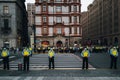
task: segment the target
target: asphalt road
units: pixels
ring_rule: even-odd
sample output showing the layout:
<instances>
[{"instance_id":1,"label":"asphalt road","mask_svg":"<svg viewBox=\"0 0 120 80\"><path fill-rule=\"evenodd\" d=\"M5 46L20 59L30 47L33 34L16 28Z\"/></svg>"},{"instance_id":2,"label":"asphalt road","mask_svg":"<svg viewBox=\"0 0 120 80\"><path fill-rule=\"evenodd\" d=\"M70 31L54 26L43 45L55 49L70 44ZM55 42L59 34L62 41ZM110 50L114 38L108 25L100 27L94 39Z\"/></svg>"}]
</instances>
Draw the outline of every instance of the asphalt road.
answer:
<instances>
[{"instance_id":1,"label":"asphalt road","mask_svg":"<svg viewBox=\"0 0 120 80\"><path fill-rule=\"evenodd\" d=\"M113 69L109 69L109 65L110 59L109 55L106 53L91 53L91 57L89 59L89 66L90 66L89 70L82 70L81 68L82 64L82 60L80 56L80 53L73 54L69 54L70 53L66 54L57 54L55 55L56 65L56 69L54 70L48 70L48 59L47 54L36 54L31 57L30 62L31 66L31 70L29 71L18 71L17 69L17 64L20 62L22 62L22 58L20 59L15 60L11 62L10 63L11 67L12 66L14 67L8 71L7 70L5 71L1 69L0 72L0 80L120 80L120 58L119 56L118 63L118 68L117 70ZM16 70L13 70L15 69L16 67ZM76 56L77 55L79 56ZM1 66L2 68L2 65Z\"/></svg>"},{"instance_id":2,"label":"asphalt road","mask_svg":"<svg viewBox=\"0 0 120 80\"><path fill-rule=\"evenodd\" d=\"M67 53L69 54L55 54L55 60L54 58L55 62L55 69L81 69L82 65L82 59L74 54ZM31 57L30 58L30 70L35 70L48 69L48 55L46 54L35 54ZM17 70L18 68L18 63L22 63L23 65L23 58L21 58L10 62L10 66L11 70ZM93 66L89 64L89 68L93 68ZM1 70L2 68L2 66L4 65L0 65Z\"/></svg>"},{"instance_id":3,"label":"asphalt road","mask_svg":"<svg viewBox=\"0 0 120 80\"><path fill-rule=\"evenodd\" d=\"M98 69L109 69L110 67L110 55L107 53L91 53L91 57L89 59L89 63ZM117 64L117 68L120 69L120 54L118 57Z\"/></svg>"}]
</instances>

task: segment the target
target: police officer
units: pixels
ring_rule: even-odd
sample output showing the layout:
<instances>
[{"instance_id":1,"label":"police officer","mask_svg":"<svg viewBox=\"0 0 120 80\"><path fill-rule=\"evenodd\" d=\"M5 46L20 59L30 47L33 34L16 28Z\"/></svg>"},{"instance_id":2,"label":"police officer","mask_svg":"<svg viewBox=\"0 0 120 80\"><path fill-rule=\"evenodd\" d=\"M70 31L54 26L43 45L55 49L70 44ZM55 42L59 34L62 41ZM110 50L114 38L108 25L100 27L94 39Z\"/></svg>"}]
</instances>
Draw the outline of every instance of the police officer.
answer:
<instances>
[{"instance_id":1,"label":"police officer","mask_svg":"<svg viewBox=\"0 0 120 80\"><path fill-rule=\"evenodd\" d=\"M26 47L25 48L22 53L22 54L24 57L23 61L24 63L24 72L27 68L27 71L29 71L29 57L31 54L30 50Z\"/></svg>"},{"instance_id":2,"label":"police officer","mask_svg":"<svg viewBox=\"0 0 120 80\"><path fill-rule=\"evenodd\" d=\"M5 48L4 47L1 53L1 55L3 59L3 65L4 63L3 67L4 71L5 69L9 70L9 50L8 50Z\"/></svg>"},{"instance_id":3,"label":"police officer","mask_svg":"<svg viewBox=\"0 0 120 80\"><path fill-rule=\"evenodd\" d=\"M32 57L32 51L33 53L32 47L29 47L29 51L30 51Z\"/></svg>"},{"instance_id":4,"label":"police officer","mask_svg":"<svg viewBox=\"0 0 120 80\"><path fill-rule=\"evenodd\" d=\"M110 55L111 59L110 68L112 69L114 65L114 69L117 69L117 64L118 52L116 48L117 47L114 47L110 49Z\"/></svg>"},{"instance_id":5,"label":"police officer","mask_svg":"<svg viewBox=\"0 0 120 80\"><path fill-rule=\"evenodd\" d=\"M49 69L51 69L51 64L52 62L52 67L54 70L54 55L55 53L52 48L48 51L49 64Z\"/></svg>"},{"instance_id":6,"label":"police officer","mask_svg":"<svg viewBox=\"0 0 120 80\"><path fill-rule=\"evenodd\" d=\"M81 55L83 59L82 69L84 69L86 67L87 70L88 68L88 57L90 57L90 53L88 49L89 48L85 48L82 52Z\"/></svg>"}]
</instances>

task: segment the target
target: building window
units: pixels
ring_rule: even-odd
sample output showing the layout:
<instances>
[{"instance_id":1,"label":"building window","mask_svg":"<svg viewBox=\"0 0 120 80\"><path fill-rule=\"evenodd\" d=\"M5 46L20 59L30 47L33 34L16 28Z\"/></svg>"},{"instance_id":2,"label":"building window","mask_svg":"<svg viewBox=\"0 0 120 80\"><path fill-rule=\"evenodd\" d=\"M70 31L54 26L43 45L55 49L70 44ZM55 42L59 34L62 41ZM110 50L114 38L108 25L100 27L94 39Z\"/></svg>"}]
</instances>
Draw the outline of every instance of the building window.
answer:
<instances>
[{"instance_id":1,"label":"building window","mask_svg":"<svg viewBox=\"0 0 120 80\"><path fill-rule=\"evenodd\" d=\"M42 1L46 1L48 0L44 0Z\"/></svg>"},{"instance_id":2,"label":"building window","mask_svg":"<svg viewBox=\"0 0 120 80\"><path fill-rule=\"evenodd\" d=\"M77 23L77 16L74 16L74 23Z\"/></svg>"},{"instance_id":3,"label":"building window","mask_svg":"<svg viewBox=\"0 0 120 80\"><path fill-rule=\"evenodd\" d=\"M72 0L73 2L77 2L77 0Z\"/></svg>"},{"instance_id":4,"label":"building window","mask_svg":"<svg viewBox=\"0 0 120 80\"><path fill-rule=\"evenodd\" d=\"M8 6L3 6L3 13L8 14L9 10L8 11Z\"/></svg>"},{"instance_id":5,"label":"building window","mask_svg":"<svg viewBox=\"0 0 120 80\"><path fill-rule=\"evenodd\" d=\"M43 22L47 22L47 20L46 16L43 16Z\"/></svg>"},{"instance_id":6,"label":"building window","mask_svg":"<svg viewBox=\"0 0 120 80\"><path fill-rule=\"evenodd\" d=\"M75 27L74 30L74 34L77 34L77 27Z\"/></svg>"},{"instance_id":7,"label":"building window","mask_svg":"<svg viewBox=\"0 0 120 80\"><path fill-rule=\"evenodd\" d=\"M77 6L75 4L73 8L75 13L76 11L77 13Z\"/></svg>"},{"instance_id":8,"label":"building window","mask_svg":"<svg viewBox=\"0 0 120 80\"><path fill-rule=\"evenodd\" d=\"M43 28L43 34L47 34L47 28Z\"/></svg>"},{"instance_id":9,"label":"building window","mask_svg":"<svg viewBox=\"0 0 120 80\"><path fill-rule=\"evenodd\" d=\"M73 33L72 32L72 30L70 26L69 31L70 29L69 34Z\"/></svg>"},{"instance_id":10,"label":"building window","mask_svg":"<svg viewBox=\"0 0 120 80\"><path fill-rule=\"evenodd\" d=\"M61 2L61 0L56 0L57 2Z\"/></svg>"},{"instance_id":11,"label":"building window","mask_svg":"<svg viewBox=\"0 0 120 80\"><path fill-rule=\"evenodd\" d=\"M61 28L57 28L57 34L61 34L62 33Z\"/></svg>"},{"instance_id":12,"label":"building window","mask_svg":"<svg viewBox=\"0 0 120 80\"><path fill-rule=\"evenodd\" d=\"M46 12L46 7L47 6L43 5L43 12Z\"/></svg>"},{"instance_id":13,"label":"building window","mask_svg":"<svg viewBox=\"0 0 120 80\"><path fill-rule=\"evenodd\" d=\"M62 18L60 17L56 17L56 21L57 23L61 23L62 22Z\"/></svg>"},{"instance_id":14,"label":"building window","mask_svg":"<svg viewBox=\"0 0 120 80\"><path fill-rule=\"evenodd\" d=\"M42 0L39 0L39 2L42 2Z\"/></svg>"},{"instance_id":15,"label":"building window","mask_svg":"<svg viewBox=\"0 0 120 80\"><path fill-rule=\"evenodd\" d=\"M56 6L56 12L62 12L62 7L60 6Z\"/></svg>"},{"instance_id":16,"label":"building window","mask_svg":"<svg viewBox=\"0 0 120 80\"><path fill-rule=\"evenodd\" d=\"M39 2L48 1L46 0L39 0Z\"/></svg>"},{"instance_id":17,"label":"building window","mask_svg":"<svg viewBox=\"0 0 120 80\"><path fill-rule=\"evenodd\" d=\"M8 19L4 19L4 28L6 28L6 30L9 26L9 20Z\"/></svg>"}]
</instances>

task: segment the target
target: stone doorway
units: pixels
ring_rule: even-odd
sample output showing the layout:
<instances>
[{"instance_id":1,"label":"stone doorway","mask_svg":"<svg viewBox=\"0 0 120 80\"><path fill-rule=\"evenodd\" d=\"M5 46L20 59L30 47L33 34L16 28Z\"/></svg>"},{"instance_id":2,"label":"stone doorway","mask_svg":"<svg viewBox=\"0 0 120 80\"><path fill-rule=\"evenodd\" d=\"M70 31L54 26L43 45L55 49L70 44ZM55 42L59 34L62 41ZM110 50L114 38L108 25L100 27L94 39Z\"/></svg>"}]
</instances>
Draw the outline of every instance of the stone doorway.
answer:
<instances>
[{"instance_id":1,"label":"stone doorway","mask_svg":"<svg viewBox=\"0 0 120 80\"><path fill-rule=\"evenodd\" d=\"M57 40L56 46L58 47L62 47L63 46L63 42L59 40L58 42Z\"/></svg>"}]
</instances>

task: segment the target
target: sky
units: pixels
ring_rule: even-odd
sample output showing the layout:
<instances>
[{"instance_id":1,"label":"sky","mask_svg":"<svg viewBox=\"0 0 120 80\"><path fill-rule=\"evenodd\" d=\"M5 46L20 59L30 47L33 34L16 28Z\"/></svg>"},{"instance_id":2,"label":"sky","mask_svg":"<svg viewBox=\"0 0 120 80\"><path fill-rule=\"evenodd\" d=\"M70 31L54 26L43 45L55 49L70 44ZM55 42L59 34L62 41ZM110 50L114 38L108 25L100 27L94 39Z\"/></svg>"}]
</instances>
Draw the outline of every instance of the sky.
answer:
<instances>
[{"instance_id":1,"label":"sky","mask_svg":"<svg viewBox=\"0 0 120 80\"><path fill-rule=\"evenodd\" d=\"M81 0L81 4L82 4L81 9L82 13L84 11L87 11L87 6L93 2L93 0ZM36 1L34 0L26 0L26 3L34 3Z\"/></svg>"}]
</instances>

